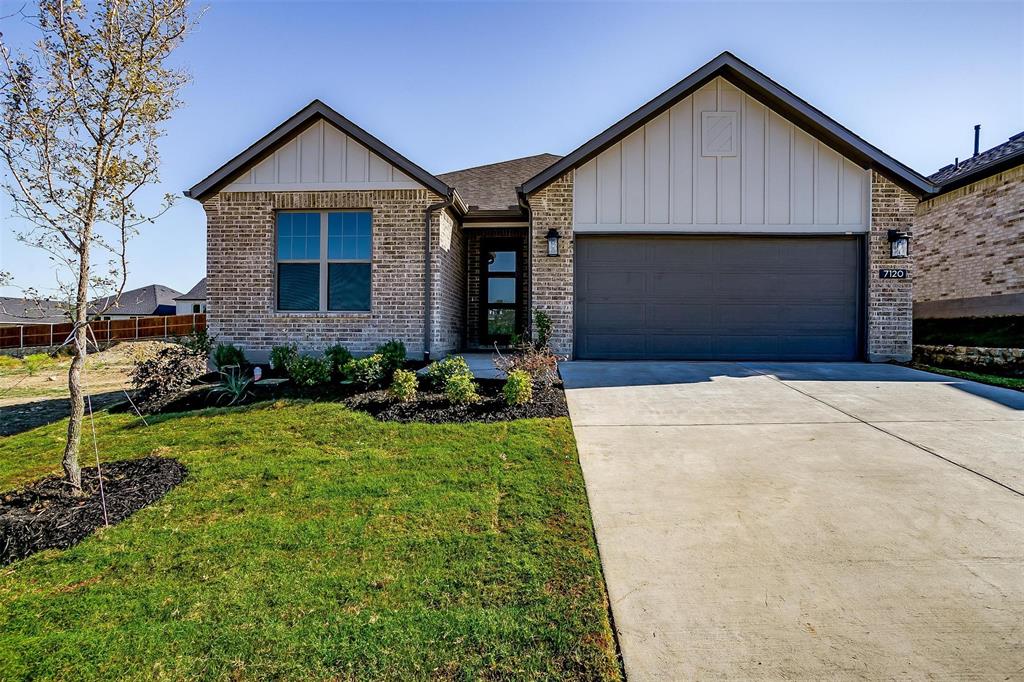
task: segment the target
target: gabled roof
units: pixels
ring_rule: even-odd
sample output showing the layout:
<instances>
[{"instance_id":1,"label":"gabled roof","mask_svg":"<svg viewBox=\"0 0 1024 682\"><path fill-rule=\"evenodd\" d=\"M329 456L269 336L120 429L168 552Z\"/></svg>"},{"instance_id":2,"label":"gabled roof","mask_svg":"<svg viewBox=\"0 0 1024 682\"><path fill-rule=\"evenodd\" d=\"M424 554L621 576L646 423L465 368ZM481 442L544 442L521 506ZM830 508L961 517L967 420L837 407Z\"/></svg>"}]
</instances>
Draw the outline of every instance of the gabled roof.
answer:
<instances>
[{"instance_id":1,"label":"gabled roof","mask_svg":"<svg viewBox=\"0 0 1024 682\"><path fill-rule=\"evenodd\" d=\"M206 300L206 277L204 277L185 294L175 297L175 301Z\"/></svg>"},{"instance_id":2,"label":"gabled roof","mask_svg":"<svg viewBox=\"0 0 1024 682\"><path fill-rule=\"evenodd\" d=\"M119 298L108 296L97 299L90 304L90 312L96 314L131 315L154 315L163 306L175 307L174 298L182 293L163 285L152 284L139 288L122 292Z\"/></svg>"},{"instance_id":3,"label":"gabled roof","mask_svg":"<svg viewBox=\"0 0 1024 682\"><path fill-rule=\"evenodd\" d=\"M426 187L445 197L452 195L452 189L446 184L334 110L317 98L262 138L184 193L188 197L201 200L214 193L226 184L242 170L262 160L283 144L318 120L323 119L337 127L347 135L355 139Z\"/></svg>"},{"instance_id":4,"label":"gabled roof","mask_svg":"<svg viewBox=\"0 0 1024 682\"><path fill-rule=\"evenodd\" d=\"M933 193L939 188L926 178L865 141L794 94L730 53L725 51L678 83L547 168L525 182L520 189L526 195L533 194L574 168L578 167L718 76L722 76L770 108L852 160L878 172L917 196Z\"/></svg>"},{"instance_id":5,"label":"gabled roof","mask_svg":"<svg viewBox=\"0 0 1024 682\"><path fill-rule=\"evenodd\" d=\"M516 188L523 182L558 160L559 156L546 153L439 174L438 178L456 188L463 200L473 210L503 210L511 208L519 209Z\"/></svg>"},{"instance_id":6,"label":"gabled roof","mask_svg":"<svg viewBox=\"0 0 1024 682\"><path fill-rule=\"evenodd\" d=\"M941 186L940 192L946 192L995 174L1014 166L1024 164L1024 131L1012 136L1005 142L975 156L954 164L944 167L929 177L930 181Z\"/></svg>"},{"instance_id":7,"label":"gabled roof","mask_svg":"<svg viewBox=\"0 0 1024 682\"><path fill-rule=\"evenodd\" d=\"M0 324L42 324L68 322L67 306L56 300L12 297L0 297Z\"/></svg>"}]
</instances>

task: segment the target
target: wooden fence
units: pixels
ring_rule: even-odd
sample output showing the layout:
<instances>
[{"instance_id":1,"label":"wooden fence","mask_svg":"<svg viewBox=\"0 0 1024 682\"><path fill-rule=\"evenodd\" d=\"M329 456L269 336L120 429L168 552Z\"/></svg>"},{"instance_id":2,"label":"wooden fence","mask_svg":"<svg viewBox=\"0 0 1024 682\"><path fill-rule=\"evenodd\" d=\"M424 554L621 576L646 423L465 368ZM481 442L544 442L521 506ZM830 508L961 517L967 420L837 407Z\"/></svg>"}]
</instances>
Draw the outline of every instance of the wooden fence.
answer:
<instances>
[{"instance_id":1,"label":"wooden fence","mask_svg":"<svg viewBox=\"0 0 1024 682\"><path fill-rule=\"evenodd\" d=\"M127 341L146 339L163 339L187 335L194 330L204 330L206 326L206 313L144 317L127 319L93 320L90 324L96 342ZM0 349L44 348L58 346L65 342L73 327L72 323L59 323L55 324L32 324L9 327L0 327Z\"/></svg>"}]
</instances>

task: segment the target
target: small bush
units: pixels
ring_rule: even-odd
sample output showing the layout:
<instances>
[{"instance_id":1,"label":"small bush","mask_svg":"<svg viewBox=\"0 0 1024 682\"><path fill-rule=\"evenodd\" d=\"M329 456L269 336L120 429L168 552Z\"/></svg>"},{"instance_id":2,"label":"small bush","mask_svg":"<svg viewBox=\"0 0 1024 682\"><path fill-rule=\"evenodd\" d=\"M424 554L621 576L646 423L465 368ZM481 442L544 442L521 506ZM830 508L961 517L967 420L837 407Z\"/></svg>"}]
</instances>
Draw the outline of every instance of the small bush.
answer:
<instances>
[{"instance_id":1,"label":"small bush","mask_svg":"<svg viewBox=\"0 0 1024 682\"><path fill-rule=\"evenodd\" d=\"M183 337L179 337L176 341L187 348L186 349L195 354L205 357L209 357L214 344L215 338L209 334L206 329L193 329L189 334Z\"/></svg>"},{"instance_id":2,"label":"small bush","mask_svg":"<svg viewBox=\"0 0 1024 682\"><path fill-rule=\"evenodd\" d=\"M52 363L51 357L44 353L37 353L28 355L22 359L22 363L29 376L35 376L41 370L48 365Z\"/></svg>"},{"instance_id":3,"label":"small bush","mask_svg":"<svg viewBox=\"0 0 1024 682\"><path fill-rule=\"evenodd\" d=\"M521 405L529 403L532 399L532 378L525 371L519 370L514 370L509 373L503 389L503 395L507 404L512 405Z\"/></svg>"},{"instance_id":4,"label":"small bush","mask_svg":"<svg viewBox=\"0 0 1024 682\"><path fill-rule=\"evenodd\" d=\"M418 385L418 379L416 373L408 370L399 369L394 372L391 386L389 390L391 397L400 402L410 402L414 400L416 396Z\"/></svg>"},{"instance_id":5,"label":"small bush","mask_svg":"<svg viewBox=\"0 0 1024 682\"><path fill-rule=\"evenodd\" d=\"M296 385L310 387L328 383L331 378L330 365L326 359L309 356L298 355L289 362L287 369L289 377Z\"/></svg>"},{"instance_id":6,"label":"small bush","mask_svg":"<svg viewBox=\"0 0 1024 682\"><path fill-rule=\"evenodd\" d=\"M350 360L343 368L344 381L368 388L380 385L385 379L382 355L374 354L366 357Z\"/></svg>"},{"instance_id":7,"label":"small bush","mask_svg":"<svg viewBox=\"0 0 1024 682\"><path fill-rule=\"evenodd\" d=\"M246 364L246 360L243 350L232 344L217 344L213 354L213 362L218 371L229 366L242 366Z\"/></svg>"},{"instance_id":8,"label":"small bush","mask_svg":"<svg viewBox=\"0 0 1024 682\"><path fill-rule=\"evenodd\" d=\"M398 340L391 340L375 348L375 354L381 355L385 381L389 380L397 369L403 368L407 357L406 347L403 342Z\"/></svg>"},{"instance_id":9,"label":"small bush","mask_svg":"<svg viewBox=\"0 0 1024 682\"><path fill-rule=\"evenodd\" d=\"M524 371L537 383L544 386L550 386L558 381L557 364L558 358L548 348L539 348L532 344L525 343L517 347L510 353L504 354L498 353L494 358L494 365L508 376L515 371Z\"/></svg>"},{"instance_id":10,"label":"small bush","mask_svg":"<svg viewBox=\"0 0 1024 682\"><path fill-rule=\"evenodd\" d=\"M270 356L270 364L272 369L286 373L290 372L289 368L291 364L299 355L297 348L295 344L286 344L288 345L276 346L271 349Z\"/></svg>"},{"instance_id":11,"label":"small bush","mask_svg":"<svg viewBox=\"0 0 1024 682\"><path fill-rule=\"evenodd\" d=\"M465 359L460 356L448 356L442 360L432 363L427 369L427 377L435 387L442 387L446 386L450 378L457 375L464 375L472 378L472 374Z\"/></svg>"},{"instance_id":12,"label":"small bush","mask_svg":"<svg viewBox=\"0 0 1024 682\"><path fill-rule=\"evenodd\" d=\"M535 346L539 349L548 349L552 331L552 319L547 313L539 309L535 309L534 314L534 330L536 335Z\"/></svg>"},{"instance_id":13,"label":"small bush","mask_svg":"<svg viewBox=\"0 0 1024 682\"><path fill-rule=\"evenodd\" d=\"M206 372L207 356L190 350L182 345L171 345L163 348L150 358L138 362L130 373L130 380L136 391L133 401L142 413L151 413L159 411L188 389Z\"/></svg>"},{"instance_id":14,"label":"small bush","mask_svg":"<svg viewBox=\"0 0 1024 682\"><path fill-rule=\"evenodd\" d=\"M448 378L445 384L445 394L449 401L455 404L467 404L474 403L480 400L477 391L477 386L470 374L456 374Z\"/></svg>"},{"instance_id":15,"label":"small bush","mask_svg":"<svg viewBox=\"0 0 1024 682\"><path fill-rule=\"evenodd\" d=\"M228 370L220 372L222 383L211 389L211 393L218 396L218 402L225 403L229 406L241 404L252 395L249 389L252 381L249 377L245 376L240 368L234 367Z\"/></svg>"},{"instance_id":16,"label":"small bush","mask_svg":"<svg viewBox=\"0 0 1024 682\"><path fill-rule=\"evenodd\" d=\"M338 344L329 346L325 351L324 354L330 366L333 379L341 379L344 366L354 357L345 346Z\"/></svg>"}]
</instances>

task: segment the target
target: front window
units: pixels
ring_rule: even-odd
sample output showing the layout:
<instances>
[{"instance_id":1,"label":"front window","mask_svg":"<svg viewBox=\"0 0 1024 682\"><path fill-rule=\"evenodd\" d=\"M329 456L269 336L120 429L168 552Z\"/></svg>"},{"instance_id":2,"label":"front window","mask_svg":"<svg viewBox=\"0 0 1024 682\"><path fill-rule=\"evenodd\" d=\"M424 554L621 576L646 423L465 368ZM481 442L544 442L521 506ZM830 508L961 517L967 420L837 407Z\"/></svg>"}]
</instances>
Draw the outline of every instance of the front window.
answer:
<instances>
[{"instance_id":1,"label":"front window","mask_svg":"<svg viewBox=\"0 0 1024 682\"><path fill-rule=\"evenodd\" d=\"M370 311L372 232L372 217L370 211L339 211L335 212L280 212L277 216L277 308L283 311Z\"/></svg>"}]
</instances>

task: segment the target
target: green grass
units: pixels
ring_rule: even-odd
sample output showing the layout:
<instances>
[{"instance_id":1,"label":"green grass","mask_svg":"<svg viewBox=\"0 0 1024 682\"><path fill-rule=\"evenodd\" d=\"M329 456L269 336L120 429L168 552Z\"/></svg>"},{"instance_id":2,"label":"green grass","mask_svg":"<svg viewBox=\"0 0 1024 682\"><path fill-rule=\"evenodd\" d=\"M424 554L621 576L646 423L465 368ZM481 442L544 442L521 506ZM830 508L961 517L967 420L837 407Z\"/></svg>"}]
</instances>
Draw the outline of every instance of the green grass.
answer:
<instances>
[{"instance_id":1,"label":"green grass","mask_svg":"<svg viewBox=\"0 0 1024 682\"><path fill-rule=\"evenodd\" d=\"M916 368L935 373L996 386L1024 391L1024 378L1018 378L996 375L979 373L970 371L942 368L921 364L914 364Z\"/></svg>"},{"instance_id":2,"label":"green grass","mask_svg":"<svg viewBox=\"0 0 1024 682\"><path fill-rule=\"evenodd\" d=\"M190 469L188 479L159 502L68 550L42 552L0 570L0 679L266 679L465 679L496 678L619 679L587 503L570 426L566 419L463 425L383 424L334 404L286 402L155 419L148 428L126 415L98 416L99 450L107 460L157 454L176 457ZM56 468L63 423L0 439L0 490L16 487Z\"/></svg>"}]
</instances>

